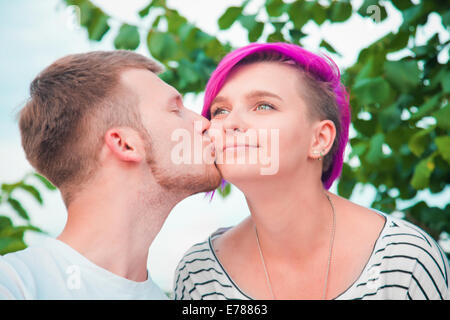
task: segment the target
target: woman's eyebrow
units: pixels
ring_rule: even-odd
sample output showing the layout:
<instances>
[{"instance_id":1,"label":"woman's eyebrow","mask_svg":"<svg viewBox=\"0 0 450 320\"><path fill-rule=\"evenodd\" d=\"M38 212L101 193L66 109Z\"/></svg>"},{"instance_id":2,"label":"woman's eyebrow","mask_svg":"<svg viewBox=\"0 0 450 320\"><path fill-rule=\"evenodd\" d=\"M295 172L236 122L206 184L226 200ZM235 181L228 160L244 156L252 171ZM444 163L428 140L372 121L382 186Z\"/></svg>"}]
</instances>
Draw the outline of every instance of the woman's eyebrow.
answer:
<instances>
[{"instance_id":1,"label":"woman's eyebrow","mask_svg":"<svg viewBox=\"0 0 450 320\"><path fill-rule=\"evenodd\" d=\"M227 98L220 96L216 96L213 100L210 105L213 106L214 104L221 103L227 101Z\"/></svg>"},{"instance_id":2,"label":"woman's eyebrow","mask_svg":"<svg viewBox=\"0 0 450 320\"><path fill-rule=\"evenodd\" d=\"M281 101L284 101L281 97L276 94L263 90L253 90L246 94L245 97L248 100L260 97L272 97L277 99ZM225 97L221 96L216 96L212 102L211 105L212 106L217 103L221 103L229 100Z\"/></svg>"},{"instance_id":3,"label":"woman's eyebrow","mask_svg":"<svg viewBox=\"0 0 450 320\"><path fill-rule=\"evenodd\" d=\"M283 101L283 99L279 96L276 94L272 93L268 91L262 90L254 90L246 94L246 96L245 96L248 100L260 97L270 97L275 98L281 101Z\"/></svg>"}]
</instances>

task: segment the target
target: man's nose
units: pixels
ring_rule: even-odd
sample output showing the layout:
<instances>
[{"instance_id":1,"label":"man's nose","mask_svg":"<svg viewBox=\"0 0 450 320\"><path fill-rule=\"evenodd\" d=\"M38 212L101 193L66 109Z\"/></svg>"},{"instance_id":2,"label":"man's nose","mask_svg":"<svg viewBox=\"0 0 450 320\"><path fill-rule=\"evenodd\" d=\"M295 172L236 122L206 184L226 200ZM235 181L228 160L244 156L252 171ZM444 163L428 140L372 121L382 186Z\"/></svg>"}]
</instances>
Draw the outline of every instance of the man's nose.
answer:
<instances>
[{"instance_id":1,"label":"man's nose","mask_svg":"<svg viewBox=\"0 0 450 320\"><path fill-rule=\"evenodd\" d=\"M194 121L198 123L198 124L194 126L197 130L197 132L203 135L208 135L208 129L209 129L211 124L209 120L201 115L195 114L195 119Z\"/></svg>"},{"instance_id":2,"label":"man's nose","mask_svg":"<svg viewBox=\"0 0 450 320\"><path fill-rule=\"evenodd\" d=\"M215 121L214 119L210 121L210 126L207 131L207 133L213 143L214 143L222 139L223 137L224 132L223 125L221 121Z\"/></svg>"}]
</instances>

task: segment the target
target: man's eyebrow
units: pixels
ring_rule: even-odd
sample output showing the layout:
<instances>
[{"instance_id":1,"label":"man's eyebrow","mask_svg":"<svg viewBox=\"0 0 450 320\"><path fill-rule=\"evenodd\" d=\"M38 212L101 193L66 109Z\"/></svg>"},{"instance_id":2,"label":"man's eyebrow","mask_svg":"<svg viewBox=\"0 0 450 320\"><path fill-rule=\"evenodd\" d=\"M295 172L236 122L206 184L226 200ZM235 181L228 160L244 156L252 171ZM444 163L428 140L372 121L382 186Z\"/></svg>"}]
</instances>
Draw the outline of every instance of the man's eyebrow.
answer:
<instances>
[{"instance_id":1,"label":"man's eyebrow","mask_svg":"<svg viewBox=\"0 0 450 320\"><path fill-rule=\"evenodd\" d=\"M180 93L176 92L178 93L174 93L169 99L168 107L172 107L173 106L172 103L177 101L178 100L182 101L182 97Z\"/></svg>"}]
</instances>

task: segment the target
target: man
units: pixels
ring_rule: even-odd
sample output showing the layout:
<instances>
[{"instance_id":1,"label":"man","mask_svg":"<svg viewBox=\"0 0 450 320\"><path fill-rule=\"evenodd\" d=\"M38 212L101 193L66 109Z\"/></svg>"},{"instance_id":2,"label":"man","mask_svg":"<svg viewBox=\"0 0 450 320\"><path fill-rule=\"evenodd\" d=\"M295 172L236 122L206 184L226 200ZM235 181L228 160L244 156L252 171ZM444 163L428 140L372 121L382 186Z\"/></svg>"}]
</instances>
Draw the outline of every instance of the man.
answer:
<instances>
[{"instance_id":1,"label":"man","mask_svg":"<svg viewBox=\"0 0 450 320\"><path fill-rule=\"evenodd\" d=\"M220 183L220 175L212 161L174 162L172 150L177 142L170 138L177 129L190 133L193 140L200 141L200 152L214 156L214 149L206 133L209 126L208 120L185 108L178 92L156 76L162 68L152 60L130 51L120 50L108 52L101 51L70 55L58 60L41 72L30 85L30 99L21 112L19 122L23 148L28 160L38 172L47 177L60 191L68 212L67 224L57 239L47 239L44 244L0 257L0 299L166 299L164 293L152 282L147 270L148 249L172 208L189 195L215 189Z\"/></svg>"}]
</instances>

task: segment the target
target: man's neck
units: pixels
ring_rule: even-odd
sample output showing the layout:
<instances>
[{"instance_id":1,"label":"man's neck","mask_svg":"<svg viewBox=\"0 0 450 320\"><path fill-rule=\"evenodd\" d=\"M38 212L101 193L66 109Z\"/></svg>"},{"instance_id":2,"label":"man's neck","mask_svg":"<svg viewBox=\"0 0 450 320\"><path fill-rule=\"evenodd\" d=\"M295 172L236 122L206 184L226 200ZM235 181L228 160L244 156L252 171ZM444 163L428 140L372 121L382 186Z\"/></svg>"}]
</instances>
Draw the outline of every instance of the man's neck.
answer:
<instances>
[{"instance_id":1,"label":"man's neck","mask_svg":"<svg viewBox=\"0 0 450 320\"><path fill-rule=\"evenodd\" d=\"M97 265L115 274L133 281L145 281L147 277L147 261L149 247L160 230L166 218L177 201L166 194L163 202L160 196L160 192L145 193L123 189L118 192L113 192L107 186L92 192L85 192L72 201L68 208L68 218L65 228L58 239L66 243Z\"/></svg>"}]
</instances>

